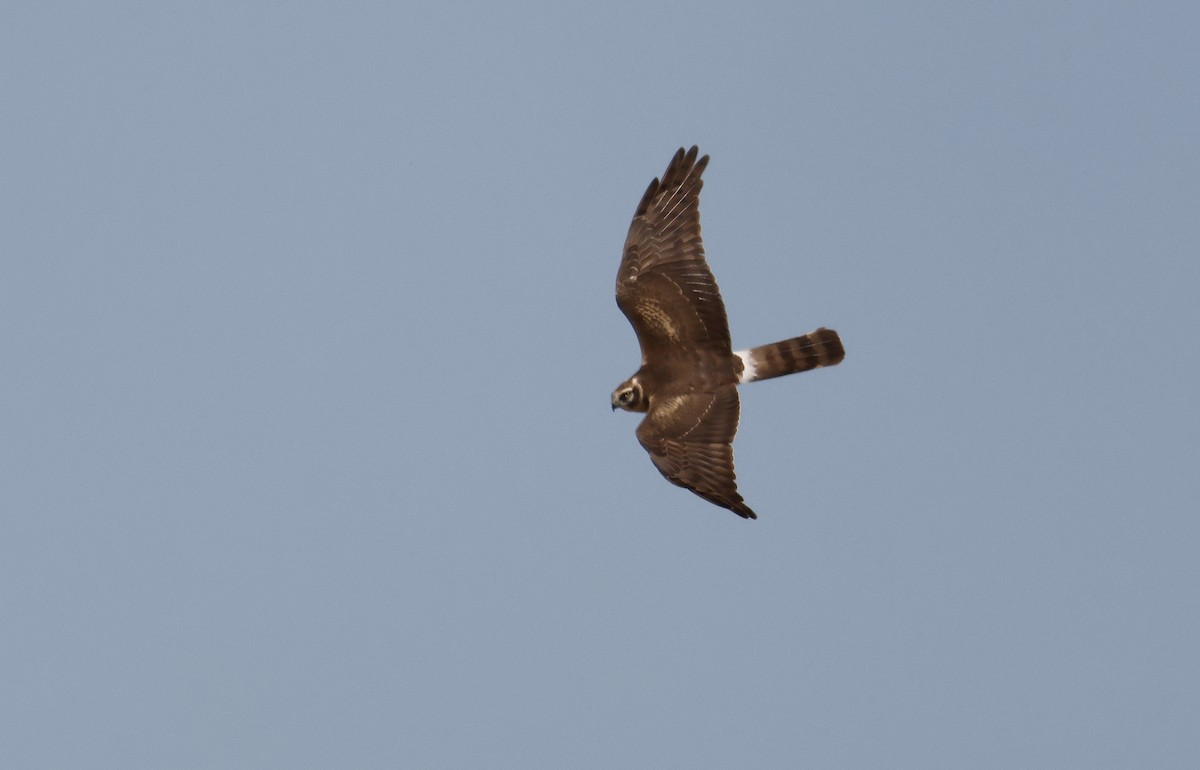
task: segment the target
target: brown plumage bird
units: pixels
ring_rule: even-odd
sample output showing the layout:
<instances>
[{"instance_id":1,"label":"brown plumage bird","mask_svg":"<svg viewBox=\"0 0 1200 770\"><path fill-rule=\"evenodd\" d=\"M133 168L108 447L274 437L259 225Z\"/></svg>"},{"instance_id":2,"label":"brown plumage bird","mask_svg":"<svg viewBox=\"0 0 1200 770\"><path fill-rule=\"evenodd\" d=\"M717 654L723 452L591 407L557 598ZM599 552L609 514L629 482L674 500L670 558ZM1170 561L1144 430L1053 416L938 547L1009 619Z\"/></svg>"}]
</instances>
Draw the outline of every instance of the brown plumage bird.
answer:
<instances>
[{"instance_id":1,"label":"brown plumage bird","mask_svg":"<svg viewBox=\"0 0 1200 770\"><path fill-rule=\"evenodd\" d=\"M679 149L661 178L652 180L637 209L628 234L616 282L616 302L635 330L642 353L642 367L612 393L612 407L646 414L636 431L637 438L665 479L745 518L758 518L736 489L732 444L739 420L738 384L834 365L843 360L844 350L836 332L823 328L802 336L741 351L732 351L725 306L704 254L699 216L699 193L709 156L698 157L698 147Z\"/></svg>"}]
</instances>

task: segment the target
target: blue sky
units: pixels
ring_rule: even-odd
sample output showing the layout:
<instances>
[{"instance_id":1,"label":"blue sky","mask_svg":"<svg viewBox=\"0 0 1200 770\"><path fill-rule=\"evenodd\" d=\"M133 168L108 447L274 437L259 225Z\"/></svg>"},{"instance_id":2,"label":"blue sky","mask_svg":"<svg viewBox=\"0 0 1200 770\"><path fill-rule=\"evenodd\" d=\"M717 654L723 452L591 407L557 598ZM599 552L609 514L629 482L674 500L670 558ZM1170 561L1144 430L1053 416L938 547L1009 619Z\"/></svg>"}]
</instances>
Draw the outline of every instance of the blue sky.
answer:
<instances>
[{"instance_id":1,"label":"blue sky","mask_svg":"<svg viewBox=\"0 0 1200 770\"><path fill-rule=\"evenodd\" d=\"M9 763L23 767L1064 768L1195 767L1200 760L1200 410L1196 399L1200 218L1200 60L1194 4L538 4L17 4L0 23L0 361L0 614L0 731ZM609 411L609 392L638 366L636 339L613 302L613 280L632 210L679 145L711 154L701 208L707 251L730 313L734 346L747 348L828 325L842 334L848 356L840 367L746 386L737 449L739 486L761 520L748 523L664 482L634 439L635 417Z\"/></svg>"}]
</instances>

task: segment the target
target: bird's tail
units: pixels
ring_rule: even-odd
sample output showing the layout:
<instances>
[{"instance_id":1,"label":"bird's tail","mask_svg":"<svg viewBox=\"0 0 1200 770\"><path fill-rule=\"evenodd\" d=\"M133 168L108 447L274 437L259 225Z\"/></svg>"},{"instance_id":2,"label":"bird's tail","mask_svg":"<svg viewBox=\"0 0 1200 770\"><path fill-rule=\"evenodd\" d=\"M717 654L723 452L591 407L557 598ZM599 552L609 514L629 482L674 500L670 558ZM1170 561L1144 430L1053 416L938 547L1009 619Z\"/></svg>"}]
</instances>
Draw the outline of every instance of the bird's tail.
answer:
<instances>
[{"instance_id":1,"label":"bird's tail","mask_svg":"<svg viewBox=\"0 0 1200 770\"><path fill-rule=\"evenodd\" d=\"M844 359L844 350L838 334L832 330L820 328L811 333L771 344L735 352L735 356L740 359L741 369L739 382L751 382L838 364Z\"/></svg>"}]
</instances>

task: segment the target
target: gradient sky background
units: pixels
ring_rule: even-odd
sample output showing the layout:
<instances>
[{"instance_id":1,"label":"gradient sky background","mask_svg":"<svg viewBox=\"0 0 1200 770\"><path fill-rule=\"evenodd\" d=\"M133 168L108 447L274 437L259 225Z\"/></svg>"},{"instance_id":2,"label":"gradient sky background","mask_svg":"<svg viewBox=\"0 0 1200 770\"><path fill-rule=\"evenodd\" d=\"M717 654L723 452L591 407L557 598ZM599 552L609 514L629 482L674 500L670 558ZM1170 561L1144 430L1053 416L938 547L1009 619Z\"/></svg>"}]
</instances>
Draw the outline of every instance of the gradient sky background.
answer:
<instances>
[{"instance_id":1,"label":"gradient sky background","mask_svg":"<svg viewBox=\"0 0 1200 770\"><path fill-rule=\"evenodd\" d=\"M569 768L1192 768L1200 766L1200 66L1197 3L621 3L23 3L7 4L0 20L0 496L0 740L5 766L28 768L499 767ZM746 522L664 482L634 439L635 416L610 413L609 391L638 366L636 339L612 299L619 254L636 201L679 145L712 154L701 205L706 245L740 348L830 325L848 348L842 366L746 387L737 451L739 485L761 520Z\"/></svg>"}]
</instances>

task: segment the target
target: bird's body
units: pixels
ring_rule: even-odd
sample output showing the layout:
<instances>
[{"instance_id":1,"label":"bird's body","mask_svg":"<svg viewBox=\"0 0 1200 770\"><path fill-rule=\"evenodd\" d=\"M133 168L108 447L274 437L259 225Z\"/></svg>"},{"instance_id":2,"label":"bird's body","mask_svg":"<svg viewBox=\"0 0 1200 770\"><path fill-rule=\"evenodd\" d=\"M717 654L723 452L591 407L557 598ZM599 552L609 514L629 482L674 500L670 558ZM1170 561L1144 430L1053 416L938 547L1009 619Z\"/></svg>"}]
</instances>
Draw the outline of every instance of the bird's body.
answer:
<instances>
[{"instance_id":1,"label":"bird's body","mask_svg":"<svg viewBox=\"0 0 1200 770\"><path fill-rule=\"evenodd\" d=\"M612 407L647 414L637 429L637 438L666 479L746 518L758 518L736 490L732 446L739 419L738 384L836 364L845 356L837 332L825 329L780 342L736 352L732 350L726 313L719 289L705 260L699 222L699 194L708 156L697 159L698 147L678 151L661 179L652 181L637 209L628 235L616 283L617 303L637 333L642 353L642 367L612 393Z\"/></svg>"}]
</instances>

